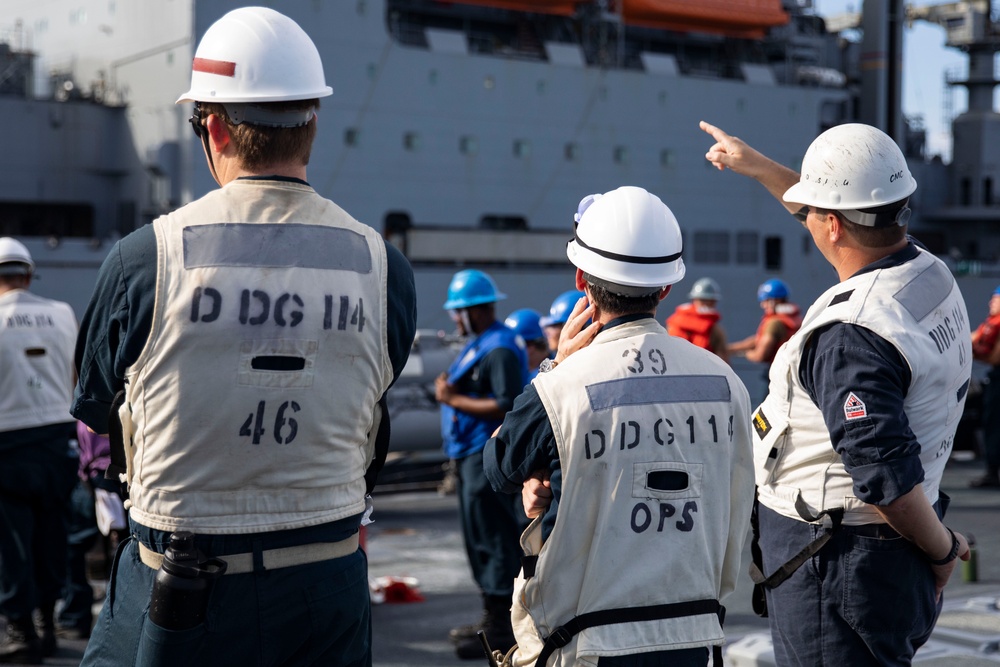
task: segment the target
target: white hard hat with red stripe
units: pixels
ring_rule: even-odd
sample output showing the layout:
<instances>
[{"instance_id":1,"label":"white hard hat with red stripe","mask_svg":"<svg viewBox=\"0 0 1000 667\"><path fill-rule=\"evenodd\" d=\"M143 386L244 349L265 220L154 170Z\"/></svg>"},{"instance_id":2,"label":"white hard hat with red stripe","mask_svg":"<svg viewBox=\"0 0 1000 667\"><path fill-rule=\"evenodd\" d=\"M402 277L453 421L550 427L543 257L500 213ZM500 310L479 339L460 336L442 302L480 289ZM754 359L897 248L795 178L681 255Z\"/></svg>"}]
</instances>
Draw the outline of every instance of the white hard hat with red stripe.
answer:
<instances>
[{"instance_id":1,"label":"white hard hat with red stripe","mask_svg":"<svg viewBox=\"0 0 1000 667\"><path fill-rule=\"evenodd\" d=\"M321 59L314 43L296 22L273 9L262 7L243 7L227 13L207 30L198 46L193 63L190 89L178 98L177 102L258 103L304 100L325 97L332 94L332 88L326 85Z\"/></svg>"}]
</instances>

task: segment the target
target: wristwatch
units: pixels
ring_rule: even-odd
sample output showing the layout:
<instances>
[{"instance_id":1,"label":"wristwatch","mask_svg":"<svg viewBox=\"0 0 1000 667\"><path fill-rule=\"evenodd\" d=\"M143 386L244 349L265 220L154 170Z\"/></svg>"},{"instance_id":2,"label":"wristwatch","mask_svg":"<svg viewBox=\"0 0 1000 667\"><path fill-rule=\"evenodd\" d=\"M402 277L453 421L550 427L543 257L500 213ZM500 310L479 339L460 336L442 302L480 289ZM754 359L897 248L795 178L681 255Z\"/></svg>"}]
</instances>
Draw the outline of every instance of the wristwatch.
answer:
<instances>
[{"instance_id":1,"label":"wristwatch","mask_svg":"<svg viewBox=\"0 0 1000 667\"><path fill-rule=\"evenodd\" d=\"M541 361L538 369L539 373L549 372L557 366L557 362L550 358L546 358Z\"/></svg>"}]
</instances>

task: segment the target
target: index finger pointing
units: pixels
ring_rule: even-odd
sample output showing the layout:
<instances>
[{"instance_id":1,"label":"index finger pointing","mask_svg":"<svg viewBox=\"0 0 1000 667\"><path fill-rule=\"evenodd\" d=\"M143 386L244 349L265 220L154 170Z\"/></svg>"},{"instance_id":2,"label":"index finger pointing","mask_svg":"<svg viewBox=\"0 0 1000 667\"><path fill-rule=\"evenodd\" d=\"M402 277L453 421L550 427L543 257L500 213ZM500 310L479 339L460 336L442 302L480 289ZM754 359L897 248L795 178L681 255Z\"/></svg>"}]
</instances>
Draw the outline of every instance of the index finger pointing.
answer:
<instances>
[{"instance_id":1,"label":"index finger pointing","mask_svg":"<svg viewBox=\"0 0 1000 667\"><path fill-rule=\"evenodd\" d=\"M700 129L711 135L716 141L720 143L729 138L728 134L719 128L704 121L700 121L699 124Z\"/></svg>"}]
</instances>

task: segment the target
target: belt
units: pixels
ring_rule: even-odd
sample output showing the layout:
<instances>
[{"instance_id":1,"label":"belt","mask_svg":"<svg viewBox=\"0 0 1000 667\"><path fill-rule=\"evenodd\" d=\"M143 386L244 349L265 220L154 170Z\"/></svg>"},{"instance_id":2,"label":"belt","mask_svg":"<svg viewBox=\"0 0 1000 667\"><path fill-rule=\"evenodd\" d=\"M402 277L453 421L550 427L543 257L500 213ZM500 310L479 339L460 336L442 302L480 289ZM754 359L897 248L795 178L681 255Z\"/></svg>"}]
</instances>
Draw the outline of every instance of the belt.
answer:
<instances>
[{"instance_id":1,"label":"belt","mask_svg":"<svg viewBox=\"0 0 1000 667\"><path fill-rule=\"evenodd\" d=\"M356 533L342 541L315 543L261 551L262 570L272 570L330 560L355 553L359 546L359 535ZM226 575L254 572L254 553L250 553L232 554L217 557L227 563ZM139 542L139 553L141 562L155 570L160 569L164 558L163 554L156 552Z\"/></svg>"},{"instance_id":2,"label":"belt","mask_svg":"<svg viewBox=\"0 0 1000 667\"><path fill-rule=\"evenodd\" d=\"M841 530L848 533L864 537L884 539L892 539L899 538L900 534L887 523L871 523L873 524L855 525L841 525Z\"/></svg>"}]
</instances>

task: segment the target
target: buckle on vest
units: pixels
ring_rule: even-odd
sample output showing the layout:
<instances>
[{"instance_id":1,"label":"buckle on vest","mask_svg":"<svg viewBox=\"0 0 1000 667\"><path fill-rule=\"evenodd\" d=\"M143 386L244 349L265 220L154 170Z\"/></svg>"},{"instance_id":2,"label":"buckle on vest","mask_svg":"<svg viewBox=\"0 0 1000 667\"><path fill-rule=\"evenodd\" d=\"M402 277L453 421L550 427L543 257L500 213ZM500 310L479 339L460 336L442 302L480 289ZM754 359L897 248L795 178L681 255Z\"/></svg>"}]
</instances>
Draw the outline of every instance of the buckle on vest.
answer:
<instances>
[{"instance_id":1,"label":"buckle on vest","mask_svg":"<svg viewBox=\"0 0 1000 667\"><path fill-rule=\"evenodd\" d=\"M566 629L565 626L560 626L553 631L545 641L545 643L552 646L557 649L560 649L566 646L571 640L573 636L573 633Z\"/></svg>"}]
</instances>

